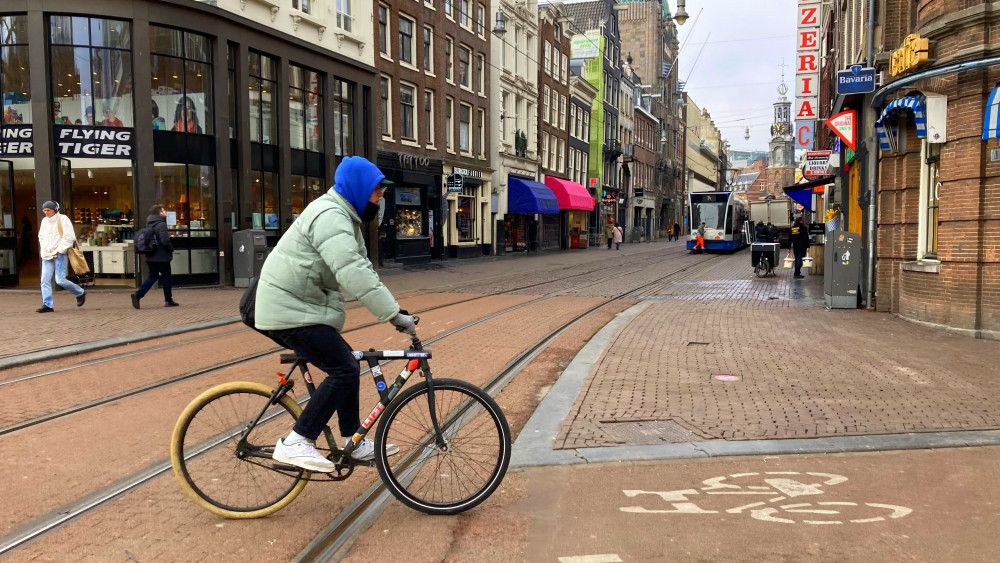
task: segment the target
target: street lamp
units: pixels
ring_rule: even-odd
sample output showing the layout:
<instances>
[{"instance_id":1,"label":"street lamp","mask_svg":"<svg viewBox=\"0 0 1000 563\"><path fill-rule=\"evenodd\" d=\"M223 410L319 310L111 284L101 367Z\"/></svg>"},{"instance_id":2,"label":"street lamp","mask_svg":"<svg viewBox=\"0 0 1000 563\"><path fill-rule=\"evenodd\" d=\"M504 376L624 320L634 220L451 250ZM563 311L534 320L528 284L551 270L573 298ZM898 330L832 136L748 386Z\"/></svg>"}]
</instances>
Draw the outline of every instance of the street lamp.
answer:
<instances>
[{"instance_id":1,"label":"street lamp","mask_svg":"<svg viewBox=\"0 0 1000 563\"><path fill-rule=\"evenodd\" d=\"M745 135L744 139L748 141L750 138L750 131L748 125L745 130Z\"/></svg>"},{"instance_id":2,"label":"street lamp","mask_svg":"<svg viewBox=\"0 0 1000 563\"><path fill-rule=\"evenodd\" d=\"M686 0L678 0L677 12L674 17L674 19L680 27L688 20L689 16L685 9L685 4Z\"/></svg>"},{"instance_id":3,"label":"street lamp","mask_svg":"<svg viewBox=\"0 0 1000 563\"><path fill-rule=\"evenodd\" d=\"M496 22L495 26L492 31L496 35L502 39L506 32L506 19L501 7L497 12L496 17Z\"/></svg>"}]
</instances>

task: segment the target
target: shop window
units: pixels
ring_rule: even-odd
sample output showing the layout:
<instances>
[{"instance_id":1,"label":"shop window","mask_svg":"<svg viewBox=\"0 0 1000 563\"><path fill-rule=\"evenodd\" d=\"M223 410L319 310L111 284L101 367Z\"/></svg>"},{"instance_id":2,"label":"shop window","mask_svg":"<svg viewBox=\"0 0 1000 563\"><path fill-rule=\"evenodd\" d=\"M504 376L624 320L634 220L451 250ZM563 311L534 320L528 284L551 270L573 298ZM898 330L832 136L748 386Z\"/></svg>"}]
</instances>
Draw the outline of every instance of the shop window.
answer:
<instances>
[{"instance_id":1,"label":"shop window","mask_svg":"<svg viewBox=\"0 0 1000 563\"><path fill-rule=\"evenodd\" d=\"M355 84L335 77L333 84L333 102L334 132L334 155L340 157L354 155L354 95Z\"/></svg>"},{"instance_id":2,"label":"shop window","mask_svg":"<svg viewBox=\"0 0 1000 563\"><path fill-rule=\"evenodd\" d=\"M132 90L131 27L127 21L71 16L50 16L51 70L54 121L56 125L89 125L109 127L134 127Z\"/></svg>"},{"instance_id":3,"label":"shop window","mask_svg":"<svg viewBox=\"0 0 1000 563\"><path fill-rule=\"evenodd\" d=\"M922 183L921 188L921 199L924 203L920 218L921 220L920 230L923 234L923 240L921 244L918 259L927 259L934 260L938 259L939 209L939 200L940 182L939 167L941 144L937 143L928 143L925 139L922 143L923 163L921 174Z\"/></svg>"},{"instance_id":4,"label":"shop window","mask_svg":"<svg viewBox=\"0 0 1000 563\"><path fill-rule=\"evenodd\" d=\"M303 211L308 204L317 199L327 191L324 178L292 174L291 179L290 191L291 193L291 211L293 219L297 218Z\"/></svg>"},{"instance_id":5,"label":"shop window","mask_svg":"<svg viewBox=\"0 0 1000 563\"><path fill-rule=\"evenodd\" d=\"M167 212L167 225L173 236L214 236L214 233L203 233L215 229L216 206L214 168L210 166L203 166L187 164L154 163L154 191L155 203L163 205Z\"/></svg>"},{"instance_id":6,"label":"shop window","mask_svg":"<svg viewBox=\"0 0 1000 563\"><path fill-rule=\"evenodd\" d=\"M399 21L400 49L399 54L399 58L401 62L413 65L414 36L413 35L415 26L414 21L404 16L400 16Z\"/></svg>"},{"instance_id":7,"label":"shop window","mask_svg":"<svg viewBox=\"0 0 1000 563\"><path fill-rule=\"evenodd\" d=\"M421 191L419 187L401 187L395 187L396 231L397 238L424 237L424 226Z\"/></svg>"},{"instance_id":8,"label":"shop window","mask_svg":"<svg viewBox=\"0 0 1000 563\"><path fill-rule=\"evenodd\" d=\"M400 89L400 134L401 138L411 140L416 140L415 107L416 88L410 85L401 84Z\"/></svg>"},{"instance_id":9,"label":"shop window","mask_svg":"<svg viewBox=\"0 0 1000 563\"><path fill-rule=\"evenodd\" d=\"M131 230L137 225L133 222L137 216L142 220L146 217L145 210L136 211L133 206L133 165L132 161L118 160L73 158L71 173L71 194L63 194L64 212L71 216L80 237L95 245L103 246L109 243L119 243L131 237Z\"/></svg>"},{"instance_id":10,"label":"shop window","mask_svg":"<svg viewBox=\"0 0 1000 563\"><path fill-rule=\"evenodd\" d=\"M336 9L336 27L348 32L352 32L352 26L353 16L351 15L352 11L351 0L336 0L335 11Z\"/></svg>"},{"instance_id":11,"label":"shop window","mask_svg":"<svg viewBox=\"0 0 1000 563\"><path fill-rule=\"evenodd\" d=\"M391 57L391 53L389 51L389 7L380 3L378 7L379 37L379 52L383 55Z\"/></svg>"},{"instance_id":12,"label":"shop window","mask_svg":"<svg viewBox=\"0 0 1000 563\"><path fill-rule=\"evenodd\" d=\"M252 194L253 198L252 207L252 228L259 229L278 230L280 227L277 173L258 170L251 170L251 176Z\"/></svg>"},{"instance_id":13,"label":"shop window","mask_svg":"<svg viewBox=\"0 0 1000 563\"><path fill-rule=\"evenodd\" d=\"M429 146L434 146L435 142L434 135L434 93L430 90L424 90L424 105L425 123L426 129L425 134L426 144Z\"/></svg>"},{"instance_id":14,"label":"shop window","mask_svg":"<svg viewBox=\"0 0 1000 563\"><path fill-rule=\"evenodd\" d=\"M470 73L471 49L461 44L458 49L458 81L461 86L466 88L470 88Z\"/></svg>"},{"instance_id":15,"label":"shop window","mask_svg":"<svg viewBox=\"0 0 1000 563\"><path fill-rule=\"evenodd\" d=\"M472 107L466 104L460 104L459 129L459 149L462 154L472 154L470 132Z\"/></svg>"},{"instance_id":16,"label":"shop window","mask_svg":"<svg viewBox=\"0 0 1000 563\"><path fill-rule=\"evenodd\" d=\"M4 125L32 124L31 104L30 69L28 56L27 33L27 17L22 15L0 17L0 87L2 87L1 107Z\"/></svg>"},{"instance_id":17,"label":"shop window","mask_svg":"<svg viewBox=\"0 0 1000 563\"><path fill-rule=\"evenodd\" d=\"M381 132L384 137L391 137L392 133L391 93L390 92L390 78L383 76L380 81L381 118L382 116Z\"/></svg>"},{"instance_id":18,"label":"shop window","mask_svg":"<svg viewBox=\"0 0 1000 563\"><path fill-rule=\"evenodd\" d=\"M236 61L238 57L238 49L236 45L230 43L227 47L228 92L229 120L229 139L237 139L237 134L238 113L237 82Z\"/></svg>"},{"instance_id":19,"label":"shop window","mask_svg":"<svg viewBox=\"0 0 1000 563\"><path fill-rule=\"evenodd\" d=\"M251 51L248 56L250 115L250 141L271 145L277 145L278 137L278 120L273 101L277 98L277 64L276 59L263 54Z\"/></svg>"},{"instance_id":20,"label":"shop window","mask_svg":"<svg viewBox=\"0 0 1000 563\"><path fill-rule=\"evenodd\" d=\"M322 116L323 100L323 77L317 72L295 65L289 65L290 76L289 93L290 100L289 104L290 116L289 131L291 148L319 152L323 152L323 120Z\"/></svg>"},{"instance_id":21,"label":"shop window","mask_svg":"<svg viewBox=\"0 0 1000 563\"><path fill-rule=\"evenodd\" d=\"M158 26L150 26L150 41L152 89L151 93L153 112L151 117L154 130L183 133L212 134L212 67L210 60L209 39L201 35Z\"/></svg>"},{"instance_id":22,"label":"shop window","mask_svg":"<svg viewBox=\"0 0 1000 563\"><path fill-rule=\"evenodd\" d=\"M423 60L424 70L433 75L433 28L429 26L425 26L423 32Z\"/></svg>"},{"instance_id":23,"label":"shop window","mask_svg":"<svg viewBox=\"0 0 1000 563\"><path fill-rule=\"evenodd\" d=\"M466 186L463 190L457 197L456 222L459 242L466 242L475 241L476 237L475 229L476 223L476 206L478 186L472 187Z\"/></svg>"}]
</instances>

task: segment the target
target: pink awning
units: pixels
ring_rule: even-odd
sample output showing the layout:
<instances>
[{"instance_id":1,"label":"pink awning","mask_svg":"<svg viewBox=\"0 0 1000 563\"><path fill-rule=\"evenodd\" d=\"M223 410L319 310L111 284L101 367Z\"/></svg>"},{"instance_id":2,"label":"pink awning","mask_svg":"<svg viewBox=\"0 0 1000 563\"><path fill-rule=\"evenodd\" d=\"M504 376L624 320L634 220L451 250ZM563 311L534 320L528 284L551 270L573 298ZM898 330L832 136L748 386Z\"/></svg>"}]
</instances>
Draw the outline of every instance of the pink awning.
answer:
<instances>
[{"instance_id":1,"label":"pink awning","mask_svg":"<svg viewBox=\"0 0 1000 563\"><path fill-rule=\"evenodd\" d=\"M595 202L585 187L577 183L553 177L546 176L545 185L551 189L557 200L560 210L578 210L593 211Z\"/></svg>"}]
</instances>

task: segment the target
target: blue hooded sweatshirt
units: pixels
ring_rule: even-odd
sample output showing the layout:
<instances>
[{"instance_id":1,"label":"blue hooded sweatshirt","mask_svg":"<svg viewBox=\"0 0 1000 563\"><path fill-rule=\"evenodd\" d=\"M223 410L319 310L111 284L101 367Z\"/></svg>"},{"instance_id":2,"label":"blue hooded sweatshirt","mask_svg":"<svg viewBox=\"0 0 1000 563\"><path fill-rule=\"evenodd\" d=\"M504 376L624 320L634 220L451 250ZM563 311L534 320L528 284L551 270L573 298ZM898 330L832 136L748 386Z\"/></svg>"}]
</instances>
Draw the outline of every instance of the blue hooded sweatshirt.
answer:
<instances>
[{"instance_id":1,"label":"blue hooded sweatshirt","mask_svg":"<svg viewBox=\"0 0 1000 563\"><path fill-rule=\"evenodd\" d=\"M334 190L343 197L353 206L359 217L362 215L374 190L385 177L374 164L362 157L346 157L335 170L335 181Z\"/></svg>"}]
</instances>

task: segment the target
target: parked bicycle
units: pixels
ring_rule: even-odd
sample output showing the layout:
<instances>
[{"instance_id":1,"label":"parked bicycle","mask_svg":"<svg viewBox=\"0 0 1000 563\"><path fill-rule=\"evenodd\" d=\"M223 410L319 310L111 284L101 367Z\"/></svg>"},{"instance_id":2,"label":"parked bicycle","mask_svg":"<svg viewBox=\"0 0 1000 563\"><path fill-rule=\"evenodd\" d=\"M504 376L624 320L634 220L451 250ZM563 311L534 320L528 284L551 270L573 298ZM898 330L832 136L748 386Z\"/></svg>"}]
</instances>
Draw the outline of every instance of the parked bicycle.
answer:
<instances>
[{"instance_id":1,"label":"parked bicycle","mask_svg":"<svg viewBox=\"0 0 1000 563\"><path fill-rule=\"evenodd\" d=\"M276 387L254 382L232 382L205 391L186 407L174 428L171 445L171 460L174 472L184 491L199 505L212 513L229 518L256 518L273 514L293 501L310 481L338 482L348 478L357 466L375 466L385 487L405 505L427 514L456 514L475 507L489 497L505 477L511 453L511 436L503 411L483 389L462 380L433 378L428 361L431 356L414 334L408 350L353 352L355 359L368 363L380 399L344 449L340 448L329 427L323 429L328 448L319 448L337 467L330 474L316 473L272 460L275 442L292 428L303 407L291 395L294 372L300 371L310 397L316 388L305 361L294 354L281 354L280 362L291 367L286 373L278 373L279 383ZM354 460L350 455L379 418L375 439L374 460ZM389 387L382 373L383 360L404 360L407 364ZM385 444L398 444L401 455L397 464L391 466ZM415 371L424 377L422 382L400 391Z\"/></svg>"}]
</instances>

